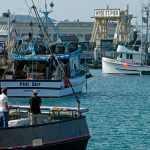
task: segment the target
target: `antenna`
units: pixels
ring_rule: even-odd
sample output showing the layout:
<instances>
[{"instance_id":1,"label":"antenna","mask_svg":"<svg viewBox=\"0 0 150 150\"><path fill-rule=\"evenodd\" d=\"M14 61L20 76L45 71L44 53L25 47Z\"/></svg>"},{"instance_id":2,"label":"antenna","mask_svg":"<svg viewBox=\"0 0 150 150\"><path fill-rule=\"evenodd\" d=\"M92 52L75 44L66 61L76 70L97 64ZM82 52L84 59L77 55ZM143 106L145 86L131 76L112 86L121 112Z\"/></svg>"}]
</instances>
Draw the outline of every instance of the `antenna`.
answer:
<instances>
[{"instance_id":1,"label":"antenna","mask_svg":"<svg viewBox=\"0 0 150 150\"><path fill-rule=\"evenodd\" d=\"M49 10L48 11L47 5L47 1L45 0L45 10L42 11L40 8L40 12L44 14L46 25L45 23L45 28L48 28L48 18L49 20L48 15L53 12L52 8L54 7L54 3L52 1L50 4L51 9Z\"/></svg>"}]
</instances>

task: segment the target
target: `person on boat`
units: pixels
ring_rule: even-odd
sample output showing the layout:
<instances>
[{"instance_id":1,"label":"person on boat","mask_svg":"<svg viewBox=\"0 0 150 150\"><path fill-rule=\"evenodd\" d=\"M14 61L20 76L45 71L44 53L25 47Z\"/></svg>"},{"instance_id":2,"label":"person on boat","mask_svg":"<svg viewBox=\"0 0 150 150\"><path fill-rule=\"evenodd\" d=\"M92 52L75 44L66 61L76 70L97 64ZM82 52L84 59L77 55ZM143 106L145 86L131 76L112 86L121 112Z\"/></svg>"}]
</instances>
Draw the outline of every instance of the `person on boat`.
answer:
<instances>
[{"instance_id":1,"label":"person on boat","mask_svg":"<svg viewBox=\"0 0 150 150\"><path fill-rule=\"evenodd\" d=\"M8 117L9 109L8 104L7 89L6 87L3 87L1 91L2 93L0 96L0 114L2 114L3 122L3 127L7 128L8 126Z\"/></svg>"},{"instance_id":2,"label":"person on boat","mask_svg":"<svg viewBox=\"0 0 150 150\"><path fill-rule=\"evenodd\" d=\"M30 109L30 125L34 125L41 124L42 123L41 112L40 107L42 102L40 97L36 95L38 94L37 90L33 90L32 93L32 95L29 101Z\"/></svg>"},{"instance_id":3,"label":"person on boat","mask_svg":"<svg viewBox=\"0 0 150 150\"><path fill-rule=\"evenodd\" d=\"M29 66L25 65L24 66L23 71L26 75L27 79L30 75L29 74Z\"/></svg>"}]
</instances>

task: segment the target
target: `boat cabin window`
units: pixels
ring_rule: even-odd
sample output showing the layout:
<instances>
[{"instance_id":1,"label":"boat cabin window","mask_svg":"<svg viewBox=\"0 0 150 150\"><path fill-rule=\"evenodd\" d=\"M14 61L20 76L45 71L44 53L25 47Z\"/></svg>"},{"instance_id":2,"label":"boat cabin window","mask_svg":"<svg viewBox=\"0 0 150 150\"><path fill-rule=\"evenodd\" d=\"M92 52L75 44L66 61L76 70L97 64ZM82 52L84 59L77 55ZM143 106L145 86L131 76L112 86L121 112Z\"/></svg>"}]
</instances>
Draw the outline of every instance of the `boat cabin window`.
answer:
<instances>
[{"instance_id":1,"label":"boat cabin window","mask_svg":"<svg viewBox=\"0 0 150 150\"><path fill-rule=\"evenodd\" d=\"M132 59L133 57L133 55L131 54L126 54L126 59Z\"/></svg>"},{"instance_id":2,"label":"boat cabin window","mask_svg":"<svg viewBox=\"0 0 150 150\"><path fill-rule=\"evenodd\" d=\"M118 57L121 58L122 58L122 53L118 54Z\"/></svg>"},{"instance_id":3,"label":"boat cabin window","mask_svg":"<svg viewBox=\"0 0 150 150\"><path fill-rule=\"evenodd\" d=\"M118 53L117 55L117 59L122 58L122 53Z\"/></svg>"}]
</instances>

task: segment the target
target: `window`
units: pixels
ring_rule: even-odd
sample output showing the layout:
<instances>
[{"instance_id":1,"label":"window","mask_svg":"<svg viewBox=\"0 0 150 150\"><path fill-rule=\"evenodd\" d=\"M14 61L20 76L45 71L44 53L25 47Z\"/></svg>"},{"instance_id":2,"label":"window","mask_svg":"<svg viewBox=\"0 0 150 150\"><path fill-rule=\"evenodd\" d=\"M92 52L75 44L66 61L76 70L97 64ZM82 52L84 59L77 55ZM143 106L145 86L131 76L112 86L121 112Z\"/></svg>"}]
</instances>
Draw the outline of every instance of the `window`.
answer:
<instances>
[{"instance_id":1,"label":"window","mask_svg":"<svg viewBox=\"0 0 150 150\"><path fill-rule=\"evenodd\" d=\"M122 58L122 53L121 53L117 56L120 58Z\"/></svg>"},{"instance_id":2,"label":"window","mask_svg":"<svg viewBox=\"0 0 150 150\"><path fill-rule=\"evenodd\" d=\"M85 34L85 41L89 41L91 38L91 34Z\"/></svg>"},{"instance_id":3,"label":"window","mask_svg":"<svg viewBox=\"0 0 150 150\"><path fill-rule=\"evenodd\" d=\"M83 37L85 35L81 34L77 34L78 37Z\"/></svg>"},{"instance_id":4,"label":"window","mask_svg":"<svg viewBox=\"0 0 150 150\"><path fill-rule=\"evenodd\" d=\"M133 55L131 54L126 54L126 59L132 59L133 57Z\"/></svg>"},{"instance_id":5,"label":"window","mask_svg":"<svg viewBox=\"0 0 150 150\"><path fill-rule=\"evenodd\" d=\"M129 59L129 54L126 54L126 59Z\"/></svg>"}]
</instances>

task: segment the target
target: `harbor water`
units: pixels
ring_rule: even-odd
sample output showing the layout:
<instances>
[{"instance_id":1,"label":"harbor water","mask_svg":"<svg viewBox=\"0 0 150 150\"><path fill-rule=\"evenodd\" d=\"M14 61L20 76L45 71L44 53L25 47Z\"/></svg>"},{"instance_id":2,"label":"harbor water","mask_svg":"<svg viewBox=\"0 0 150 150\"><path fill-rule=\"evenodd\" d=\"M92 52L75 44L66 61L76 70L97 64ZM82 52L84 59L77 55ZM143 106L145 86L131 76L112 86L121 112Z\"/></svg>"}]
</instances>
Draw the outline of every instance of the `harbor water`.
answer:
<instances>
[{"instance_id":1,"label":"harbor water","mask_svg":"<svg viewBox=\"0 0 150 150\"><path fill-rule=\"evenodd\" d=\"M91 138L88 143L87 150L150 150L150 76L141 76L121 75L117 75L103 74L100 69L91 69L91 73L93 74L93 77L88 79L87 84L87 88L84 86L82 95L80 95L81 107L85 107L89 108L89 112L86 113ZM76 100L74 96L70 96L70 97L58 99L42 99L43 105L56 106L76 106ZM10 99L10 104L28 104L28 100L20 99Z\"/></svg>"}]
</instances>

